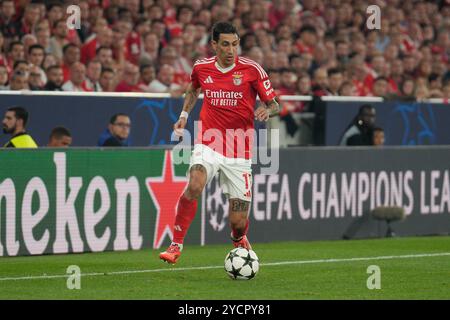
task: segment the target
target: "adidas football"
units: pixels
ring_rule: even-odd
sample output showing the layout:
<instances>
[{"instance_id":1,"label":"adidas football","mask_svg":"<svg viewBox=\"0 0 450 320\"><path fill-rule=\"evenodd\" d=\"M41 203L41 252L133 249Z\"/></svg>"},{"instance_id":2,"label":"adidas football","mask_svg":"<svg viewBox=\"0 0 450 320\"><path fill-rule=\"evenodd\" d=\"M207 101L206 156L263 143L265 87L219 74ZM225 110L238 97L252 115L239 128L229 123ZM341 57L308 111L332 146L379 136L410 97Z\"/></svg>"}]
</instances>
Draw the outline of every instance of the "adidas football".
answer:
<instances>
[{"instance_id":1,"label":"adidas football","mask_svg":"<svg viewBox=\"0 0 450 320\"><path fill-rule=\"evenodd\" d=\"M235 248L228 253L225 259L225 270L228 275L231 279L240 280L249 280L253 278L257 273L259 269L259 262L258 258L256 254L253 250L248 250L244 248L238 247L240 248Z\"/></svg>"}]
</instances>

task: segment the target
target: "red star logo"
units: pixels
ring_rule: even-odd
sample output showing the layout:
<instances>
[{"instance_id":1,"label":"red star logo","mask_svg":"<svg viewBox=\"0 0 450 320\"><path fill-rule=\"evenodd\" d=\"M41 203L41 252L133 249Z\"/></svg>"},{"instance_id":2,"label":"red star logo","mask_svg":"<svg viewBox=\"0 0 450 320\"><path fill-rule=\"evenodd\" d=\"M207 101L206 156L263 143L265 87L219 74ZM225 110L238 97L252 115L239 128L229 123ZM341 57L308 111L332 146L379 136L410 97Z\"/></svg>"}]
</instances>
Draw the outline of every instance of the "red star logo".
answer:
<instances>
[{"instance_id":1,"label":"red star logo","mask_svg":"<svg viewBox=\"0 0 450 320\"><path fill-rule=\"evenodd\" d=\"M157 216L154 235L153 248L159 249L167 234L172 240L176 213L176 209L179 197L186 186L188 179L185 177L175 177L170 151L166 151L164 161L162 173L161 177L146 178L146 185L149 193L157 209Z\"/></svg>"}]
</instances>

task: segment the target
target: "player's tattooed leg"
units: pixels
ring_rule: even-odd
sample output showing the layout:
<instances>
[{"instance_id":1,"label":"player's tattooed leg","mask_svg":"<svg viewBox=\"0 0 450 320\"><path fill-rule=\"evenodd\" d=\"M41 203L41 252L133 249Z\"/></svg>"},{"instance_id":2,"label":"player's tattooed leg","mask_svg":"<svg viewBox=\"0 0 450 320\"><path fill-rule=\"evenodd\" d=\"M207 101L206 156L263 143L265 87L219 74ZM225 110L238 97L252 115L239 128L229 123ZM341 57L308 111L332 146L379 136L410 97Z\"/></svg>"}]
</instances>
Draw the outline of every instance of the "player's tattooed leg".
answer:
<instances>
[{"instance_id":1,"label":"player's tattooed leg","mask_svg":"<svg viewBox=\"0 0 450 320\"><path fill-rule=\"evenodd\" d=\"M247 221L248 215L248 211L250 206L250 202L244 200L238 199L230 199L229 214L229 220L230 226L233 232L234 238L239 238L243 236L246 230Z\"/></svg>"},{"instance_id":2,"label":"player's tattooed leg","mask_svg":"<svg viewBox=\"0 0 450 320\"><path fill-rule=\"evenodd\" d=\"M240 212L244 211L247 212L249 208L250 202L239 199L230 199L231 209L232 211L236 212L236 211Z\"/></svg>"}]
</instances>

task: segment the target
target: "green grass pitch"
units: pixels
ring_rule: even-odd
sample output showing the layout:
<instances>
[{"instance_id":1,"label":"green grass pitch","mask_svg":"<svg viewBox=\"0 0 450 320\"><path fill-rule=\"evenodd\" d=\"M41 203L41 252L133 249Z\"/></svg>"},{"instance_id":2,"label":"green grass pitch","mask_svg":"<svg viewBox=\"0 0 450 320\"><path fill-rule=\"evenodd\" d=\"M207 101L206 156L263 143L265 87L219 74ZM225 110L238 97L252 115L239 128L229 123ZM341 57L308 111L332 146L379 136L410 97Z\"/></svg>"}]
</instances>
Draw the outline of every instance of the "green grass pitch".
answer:
<instances>
[{"instance_id":1,"label":"green grass pitch","mask_svg":"<svg viewBox=\"0 0 450 320\"><path fill-rule=\"evenodd\" d=\"M149 250L9 258L5 257L0 258L0 299L209 299L224 299L229 300L252 299L450 299L450 236L445 236L362 240L297 242L257 243L253 245L262 265L257 276L249 281L235 281L228 278L223 268L224 256L231 249L231 245L186 246L180 261L176 266L169 266L158 259L159 250ZM70 264L79 266L82 274L80 290L68 290L66 269ZM367 281L371 274L366 272L370 264L379 266L381 273L381 289L368 290ZM385 257L373 259L355 259L353 258Z\"/></svg>"}]
</instances>

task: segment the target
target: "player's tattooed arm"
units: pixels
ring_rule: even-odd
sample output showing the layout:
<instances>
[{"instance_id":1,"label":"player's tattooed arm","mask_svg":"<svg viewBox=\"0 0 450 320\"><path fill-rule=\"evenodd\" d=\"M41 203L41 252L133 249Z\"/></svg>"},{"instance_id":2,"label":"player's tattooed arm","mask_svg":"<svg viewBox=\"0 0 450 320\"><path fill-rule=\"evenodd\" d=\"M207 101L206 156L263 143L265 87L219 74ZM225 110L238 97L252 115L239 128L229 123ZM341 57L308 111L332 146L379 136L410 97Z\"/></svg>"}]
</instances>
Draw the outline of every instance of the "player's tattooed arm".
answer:
<instances>
[{"instance_id":1,"label":"player's tattooed arm","mask_svg":"<svg viewBox=\"0 0 450 320\"><path fill-rule=\"evenodd\" d=\"M280 111L280 105L277 97L276 97L270 101L266 103L266 107L269 113L269 117L271 117L277 115Z\"/></svg>"},{"instance_id":2,"label":"player's tattooed arm","mask_svg":"<svg viewBox=\"0 0 450 320\"><path fill-rule=\"evenodd\" d=\"M183 111L188 112L188 113L192 110L195 105L201 90L201 88L194 88L191 83L190 83L187 88L185 95L185 97L183 107Z\"/></svg>"}]
</instances>

